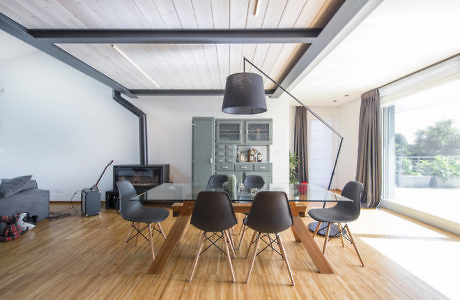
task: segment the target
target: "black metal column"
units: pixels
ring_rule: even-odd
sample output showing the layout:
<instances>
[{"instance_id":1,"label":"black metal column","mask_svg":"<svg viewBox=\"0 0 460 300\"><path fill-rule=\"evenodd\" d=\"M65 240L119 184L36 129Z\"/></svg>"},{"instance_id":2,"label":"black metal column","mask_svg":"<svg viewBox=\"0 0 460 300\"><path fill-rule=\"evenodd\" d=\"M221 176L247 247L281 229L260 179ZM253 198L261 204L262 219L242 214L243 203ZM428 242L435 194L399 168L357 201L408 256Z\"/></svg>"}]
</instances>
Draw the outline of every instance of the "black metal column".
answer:
<instances>
[{"instance_id":1,"label":"black metal column","mask_svg":"<svg viewBox=\"0 0 460 300\"><path fill-rule=\"evenodd\" d=\"M119 91L113 90L113 99L125 108L130 111L134 114L139 118L139 145L140 165L148 165L148 154L147 131L147 119L146 114L134 105L122 97Z\"/></svg>"}]
</instances>

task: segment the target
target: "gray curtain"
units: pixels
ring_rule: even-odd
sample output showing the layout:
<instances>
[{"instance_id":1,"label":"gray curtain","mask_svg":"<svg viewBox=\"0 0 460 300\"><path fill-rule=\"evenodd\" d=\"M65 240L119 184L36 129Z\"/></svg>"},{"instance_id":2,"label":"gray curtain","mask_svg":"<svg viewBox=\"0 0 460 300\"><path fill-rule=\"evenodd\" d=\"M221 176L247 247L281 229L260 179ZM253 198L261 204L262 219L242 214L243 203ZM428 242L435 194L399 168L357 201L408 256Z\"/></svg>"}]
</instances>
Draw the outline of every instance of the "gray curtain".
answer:
<instances>
[{"instance_id":1,"label":"gray curtain","mask_svg":"<svg viewBox=\"0 0 460 300\"><path fill-rule=\"evenodd\" d=\"M295 115L294 138L294 152L297 157L299 161L297 172L299 182L308 182L308 152L307 129L307 111L304 107L298 106L296 109Z\"/></svg>"},{"instance_id":2,"label":"gray curtain","mask_svg":"<svg viewBox=\"0 0 460 300\"><path fill-rule=\"evenodd\" d=\"M382 168L381 161L382 153L381 144L380 115L379 111L380 107L380 98L378 88L365 93L361 97L361 103L359 125L358 155L356 180L363 183L364 187L361 200L368 207L377 207L380 202L382 187Z\"/></svg>"}]
</instances>

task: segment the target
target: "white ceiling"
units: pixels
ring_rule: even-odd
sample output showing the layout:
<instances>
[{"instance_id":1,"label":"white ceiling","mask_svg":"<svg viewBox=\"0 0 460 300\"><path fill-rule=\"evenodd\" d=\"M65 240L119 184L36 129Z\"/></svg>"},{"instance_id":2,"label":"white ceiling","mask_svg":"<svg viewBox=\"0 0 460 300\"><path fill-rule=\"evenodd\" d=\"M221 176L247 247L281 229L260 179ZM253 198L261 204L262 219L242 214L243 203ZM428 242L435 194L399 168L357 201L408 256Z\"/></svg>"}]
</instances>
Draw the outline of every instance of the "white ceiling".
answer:
<instances>
[{"instance_id":1,"label":"white ceiling","mask_svg":"<svg viewBox=\"0 0 460 300\"><path fill-rule=\"evenodd\" d=\"M292 89L292 93L303 101L306 105L319 106L340 105L359 96L364 92L377 87L460 52L460 0L385 0L313 69Z\"/></svg>"}]
</instances>

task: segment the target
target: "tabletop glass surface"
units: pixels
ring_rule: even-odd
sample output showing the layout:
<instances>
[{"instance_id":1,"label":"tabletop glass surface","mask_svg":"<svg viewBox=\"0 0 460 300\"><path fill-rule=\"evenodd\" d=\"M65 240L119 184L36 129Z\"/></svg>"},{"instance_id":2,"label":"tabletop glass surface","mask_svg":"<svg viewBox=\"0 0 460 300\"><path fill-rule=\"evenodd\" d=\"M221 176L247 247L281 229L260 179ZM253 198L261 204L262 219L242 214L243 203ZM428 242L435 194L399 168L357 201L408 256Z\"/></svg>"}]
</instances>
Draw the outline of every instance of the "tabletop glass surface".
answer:
<instances>
[{"instance_id":1,"label":"tabletop glass surface","mask_svg":"<svg viewBox=\"0 0 460 300\"><path fill-rule=\"evenodd\" d=\"M299 194L297 187L291 184L267 184L263 187L261 189L249 191L238 191L234 193L228 193L232 201L237 202L253 201L255 194L259 191L282 191L286 193L289 201L310 202L330 202L353 201L347 198L346 198L320 187L310 184L308 184L305 192ZM141 199L145 201L172 201L176 202L187 201L195 201L198 193L202 191L223 191L223 189L214 189L208 188L206 184L178 183L165 183L151 189L146 192L131 199L132 200L137 200Z\"/></svg>"}]
</instances>

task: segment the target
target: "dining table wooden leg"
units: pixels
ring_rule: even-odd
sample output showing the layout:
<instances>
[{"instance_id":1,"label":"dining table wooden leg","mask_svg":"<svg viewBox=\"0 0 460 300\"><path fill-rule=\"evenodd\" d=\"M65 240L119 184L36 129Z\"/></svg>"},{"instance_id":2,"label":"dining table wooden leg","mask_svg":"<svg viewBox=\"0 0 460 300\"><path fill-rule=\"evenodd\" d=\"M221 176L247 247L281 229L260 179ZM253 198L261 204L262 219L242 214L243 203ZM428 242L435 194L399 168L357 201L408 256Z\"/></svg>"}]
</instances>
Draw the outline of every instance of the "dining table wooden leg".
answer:
<instances>
[{"instance_id":1,"label":"dining table wooden leg","mask_svg":"<svg viewBox=\"0 0 460 300\"><path fill-rule=\"evenodd\" d=\"M161 274L164 270L175 248L190 222L191 215L194 207L195 203L194 201L184 201L183 205L175 222L167 236L167 237L162 246L158 252L155 259L152 263L147 273L152 274Z\"/></svg>"},{"instance_id":2,"label":"dining table wooden leg","mask_svg":"<svg viewBox=\"0 0 460 300\"><path fill-rule=\"evenodd\" d=\"M319 273L330 274L334 273L332 268L329 264L325 257L316 243L312 235L298 213L295 202L290 202L291 211L293 218L293 226L297 235L306 249L316 267L317 267Z\"/></svg>"}]
</instances>

